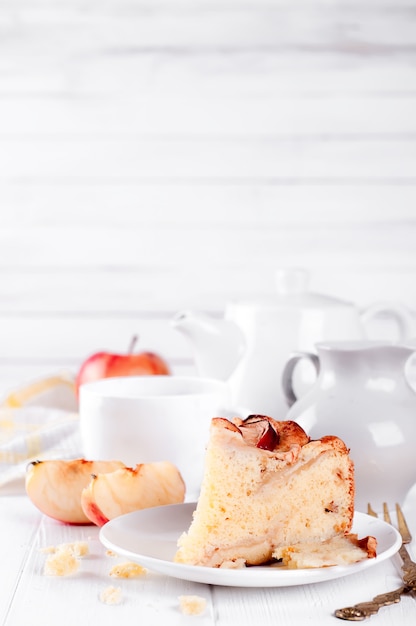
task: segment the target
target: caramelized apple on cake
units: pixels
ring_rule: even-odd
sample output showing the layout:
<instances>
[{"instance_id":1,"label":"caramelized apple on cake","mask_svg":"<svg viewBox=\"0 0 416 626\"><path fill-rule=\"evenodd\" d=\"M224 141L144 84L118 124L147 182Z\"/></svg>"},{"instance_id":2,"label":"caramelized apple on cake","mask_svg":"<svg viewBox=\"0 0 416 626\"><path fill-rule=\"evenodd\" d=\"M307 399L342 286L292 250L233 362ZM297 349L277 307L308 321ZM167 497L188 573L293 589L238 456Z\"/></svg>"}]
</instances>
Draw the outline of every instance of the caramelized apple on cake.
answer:
<instances>
[{"instance_id":1,"label":"caramelized apple on cake","mask_svg":"<svg viewBox=\"0 0 416 626\"><path fill-rule=\"evenodd\" d=\"M212 419L201 492L189 530L180 537L175 562L214 567L241 567L266 563L278 558L290 567L312 567L354 562L375 556L376 541L371 536L361 540L351 533L354 509L354 472L348 449L342 440L334 436L328 436L312 441L300 426L292 421L278 421L266 416L253 415L244 420L219 418Z\"/></svg>"}]
</instances>

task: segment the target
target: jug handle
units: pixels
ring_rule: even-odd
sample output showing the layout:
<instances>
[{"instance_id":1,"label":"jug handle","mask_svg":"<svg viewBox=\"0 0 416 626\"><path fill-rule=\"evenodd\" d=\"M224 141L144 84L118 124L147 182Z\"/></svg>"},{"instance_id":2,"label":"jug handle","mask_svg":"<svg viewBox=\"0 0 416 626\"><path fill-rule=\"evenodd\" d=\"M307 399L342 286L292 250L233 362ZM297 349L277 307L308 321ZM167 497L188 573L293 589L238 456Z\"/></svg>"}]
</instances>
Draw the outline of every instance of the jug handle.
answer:
<instances>
[{"instance_id":1,"label":"jug handle","mask_svg":"<svg viewBox=\"0 0 416 626\"><path fill-rule=\"evenodd\" d=\"M368 307L361 312L360 316L363 323L365 325L378 316L382 315L386 315L397 323L399 334L399 341L402 341L412 336L413 320L411 313L406 307L399 304L391 303L378 303Z\"/></svg>"},{"instance_id":2,"label":"jug handle","mask_svg":"<svg viewBox=\"0 0 416 626\"><path fill-rule=\"evenodd\" d=\"M299 361L306 359L310 361L315 368L317 376L319 375L320 367L320 362L318 357L316 354L307 352L296 352L291 355L284 368L282 376L282 385L285 398L288 405L290 408L298 399L293 388L293 373Z\"/></svg>"}]
</instances>

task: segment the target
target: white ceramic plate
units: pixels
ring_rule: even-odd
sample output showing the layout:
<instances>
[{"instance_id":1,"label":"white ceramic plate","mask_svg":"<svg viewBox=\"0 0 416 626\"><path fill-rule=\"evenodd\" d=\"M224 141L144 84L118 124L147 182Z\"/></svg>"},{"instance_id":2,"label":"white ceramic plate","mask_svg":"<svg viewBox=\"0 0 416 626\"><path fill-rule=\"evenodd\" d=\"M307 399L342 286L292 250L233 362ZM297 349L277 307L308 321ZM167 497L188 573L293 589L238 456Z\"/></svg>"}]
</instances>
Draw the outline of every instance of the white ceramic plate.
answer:
<instances>
[{"instance_id":1,"label":"white ceramic plate","mask_svg":"<svg viewBox=\"0 0 416 626\"><path fill-rule=\"evenodd\" d=\"M226 586L257 587L281 587L320 582L341 577L362 571L390 557L397 552L401 544L401 538L396 529L383 521L365 514L356 512L352 531L363 537L368 535L375 536L378 542L377 557L346 566L336 566L312 569L287 569L278 565L256 566L239 569L222 569L181 564L173 562L179 536L189 528L196 503L184 503L141 510L115 518L101 528L99 538L104 545L115 552L156 572L188 581Z\"/></svg>"}]
</instances>

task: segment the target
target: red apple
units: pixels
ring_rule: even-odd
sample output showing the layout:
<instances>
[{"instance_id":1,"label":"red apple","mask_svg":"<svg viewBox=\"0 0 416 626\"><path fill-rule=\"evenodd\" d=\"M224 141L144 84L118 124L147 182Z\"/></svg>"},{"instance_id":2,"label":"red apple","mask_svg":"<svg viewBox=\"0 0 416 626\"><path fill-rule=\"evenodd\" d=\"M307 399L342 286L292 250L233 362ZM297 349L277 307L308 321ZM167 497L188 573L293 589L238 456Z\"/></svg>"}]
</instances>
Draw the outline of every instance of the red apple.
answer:
<instances>
[{"instance_id":1,"label":"red apple","mask_svg":"<svg viewBox=\"0 0 416 626\"><path fill-rule=\"evenodd\" d=\"M79 387L84 383L105 378L126 376L149 375L168 375L171 373L168 365L164 359L154 353L150 352L132 353L137 340L136 335L132 340L128 353L124 354L115 354L103 351L91 355L81 366L75 382L77 396L79 393Z\"/></svg>"}]
</instances>

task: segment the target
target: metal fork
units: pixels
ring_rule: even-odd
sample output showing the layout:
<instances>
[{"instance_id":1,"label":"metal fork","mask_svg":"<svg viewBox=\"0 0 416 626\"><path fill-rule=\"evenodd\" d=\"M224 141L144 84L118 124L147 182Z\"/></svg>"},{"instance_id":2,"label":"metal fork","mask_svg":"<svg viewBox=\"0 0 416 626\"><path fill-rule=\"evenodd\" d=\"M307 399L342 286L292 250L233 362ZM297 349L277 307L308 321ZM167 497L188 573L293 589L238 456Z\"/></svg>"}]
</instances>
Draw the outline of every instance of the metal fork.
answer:
<instances>
[{"instance_id":1,"label":"metal fork","mask_svg":"<svg viewBox=\"0 0 416 626\"><path fill-rule=\"evenodd\" d=\"M400 587L393 591L378 595L372 601L360 603L350 607L346 607L335 611L335 616L341 619L352 621L361 621L377 613L380 608L400 602L402 594L410 593L416 597L416 564L411 558L405 545L411 542L412 537L400 506L396 503L396 509L398 528L402 538L402 543L399 552L403 562L402 567L403 572L402 577L404 584ZM387 504L383 502L383 516L385 521L392 524ZM377 512L376 514L369 503L368 508L368 514L377 517Z\"/></svg>"}]
</instances>

